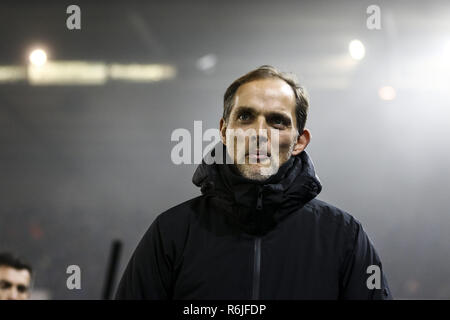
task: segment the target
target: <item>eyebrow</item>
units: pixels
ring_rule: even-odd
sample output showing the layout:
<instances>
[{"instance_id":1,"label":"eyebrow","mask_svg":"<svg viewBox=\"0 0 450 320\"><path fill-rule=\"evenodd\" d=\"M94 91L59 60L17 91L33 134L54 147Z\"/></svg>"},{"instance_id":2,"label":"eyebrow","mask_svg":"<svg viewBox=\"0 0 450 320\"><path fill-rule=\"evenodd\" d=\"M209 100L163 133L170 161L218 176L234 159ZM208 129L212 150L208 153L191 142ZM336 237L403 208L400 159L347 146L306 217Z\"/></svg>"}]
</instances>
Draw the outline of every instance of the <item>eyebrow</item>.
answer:
<instances>
[{"instance_id":1,"label":"eyebrow","mask_svg":"<svg viewBox=\"0 0 450 320\"><path fill-rule=\"evenodd\" d=\"M268 116L281 116L285 118L290 120L291 119L291 115L288 112L280 110L275 110L267 113ZM235 107L235 113L248 112L255 114L255 108L248 106L244 106L246 105L242 106L239 106Z\"/></svg>"},{"instance_id":2,"label":"eyebrow","mask_svg":"<svg viewBox=\"0 0 450 320\"><path fill-rule=\"evenodd\" d=\"M247 112L254 113L255 113L254 108L247 106L239 106L235 108L235 113Z\"/></svg>"}]
</instances>

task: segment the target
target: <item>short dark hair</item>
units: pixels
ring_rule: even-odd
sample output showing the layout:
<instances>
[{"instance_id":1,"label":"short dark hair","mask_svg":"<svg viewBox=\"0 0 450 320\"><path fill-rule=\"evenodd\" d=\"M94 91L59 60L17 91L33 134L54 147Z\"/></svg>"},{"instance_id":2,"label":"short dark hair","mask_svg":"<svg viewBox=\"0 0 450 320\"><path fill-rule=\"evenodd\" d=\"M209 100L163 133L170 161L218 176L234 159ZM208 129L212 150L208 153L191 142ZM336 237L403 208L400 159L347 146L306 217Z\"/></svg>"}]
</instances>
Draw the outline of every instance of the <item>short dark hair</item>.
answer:
<instances>
[{"instance_id":1,"label":"short dark hair","mask_svg":"<svg viewBox=\"0 0 450 320\"><path fill-rule=\"evenodd\" d=\"M234 81L227 89L224 95L224 101L223 120L228 121L233 105L235 94L240 86L251 81L269 78L278 78L285 81L293 90L296 102L295 111L297 126L300 135L302 133L306 123L309 106L309 98L305 88L299 84L294 74L279 71L277 68L269 65L264 65L251 71Z\"/></svg>"},{"instance_id":2,"label":"short dark hair","mask_svg":"<svg viewBox=\"0 0 450 320\"><path fill-rule=\"evenodd\" d=\"M22 261L22 260L15 256L10 253L0 253L0 267L5 266L13 268L19 270L23 270L25 269L29 271L30 275L32 274L32 269L30 265Z\"/></svg>"}]
</instances>

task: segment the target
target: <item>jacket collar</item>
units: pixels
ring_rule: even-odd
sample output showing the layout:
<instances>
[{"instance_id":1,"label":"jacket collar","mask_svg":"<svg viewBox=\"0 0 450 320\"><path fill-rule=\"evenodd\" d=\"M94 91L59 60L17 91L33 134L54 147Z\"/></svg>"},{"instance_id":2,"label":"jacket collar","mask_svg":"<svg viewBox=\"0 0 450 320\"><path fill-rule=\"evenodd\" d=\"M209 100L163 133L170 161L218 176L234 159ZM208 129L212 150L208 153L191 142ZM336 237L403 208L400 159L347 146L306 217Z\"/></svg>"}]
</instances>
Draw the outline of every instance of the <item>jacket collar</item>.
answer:
<instances>
[{"instance_id":1,"label":"jacket collar","mask_svg":"<svg viewBox=\"0 0 450 320\"><path fill-rule=\"evenodd\" d=\"M293 156L279 168L278 172L262 182L248 179L240 175L232 164L206 164L205 159L197 168L192 179L194 184L201 188L202 193L206 195L220 198L226 201L229 205L224 207L232 208L228 212L247 232L257 234L265 233L283 218L295 210L300 208L319 194L322 190L322 186L316 172L312 161L307 152L303 151L298 156ZM214 158L214 148L208 156Z\"/></svg>"}]
</instances>

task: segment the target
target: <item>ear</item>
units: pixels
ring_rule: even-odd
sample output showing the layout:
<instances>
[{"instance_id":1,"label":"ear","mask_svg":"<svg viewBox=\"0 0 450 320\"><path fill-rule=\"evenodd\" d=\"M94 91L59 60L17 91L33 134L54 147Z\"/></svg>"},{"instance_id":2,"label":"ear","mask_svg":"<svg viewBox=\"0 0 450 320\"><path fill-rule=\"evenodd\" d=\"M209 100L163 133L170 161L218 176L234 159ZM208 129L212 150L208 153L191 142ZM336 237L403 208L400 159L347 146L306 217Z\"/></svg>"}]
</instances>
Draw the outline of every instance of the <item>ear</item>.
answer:
<instances>
[{"instance_id":1,"label":"ear","mask_svg":"<svg viewBox=\"0 0 450 320\"><path fill-rule=\"evenodd\" d=\"M308 129L304 129L302 134L300 135L298 135L296 143L294 146L294 148L292 154L293 155L295 156L299 154L306 148L309 143L311 139L311 133Z\"/></svg>"},{"instance_id":2,"label":"ear","mask_svg":"<svg viewBox=\"0 0 450 320\"><path fill-rule=\"evenodd\" d=\"M222 141L223 144L226 145L226 132L227 126L226 122L222 117L220 120L220 127L219 125L220 130L220 134Z\"/></svg>"}]
</instances>

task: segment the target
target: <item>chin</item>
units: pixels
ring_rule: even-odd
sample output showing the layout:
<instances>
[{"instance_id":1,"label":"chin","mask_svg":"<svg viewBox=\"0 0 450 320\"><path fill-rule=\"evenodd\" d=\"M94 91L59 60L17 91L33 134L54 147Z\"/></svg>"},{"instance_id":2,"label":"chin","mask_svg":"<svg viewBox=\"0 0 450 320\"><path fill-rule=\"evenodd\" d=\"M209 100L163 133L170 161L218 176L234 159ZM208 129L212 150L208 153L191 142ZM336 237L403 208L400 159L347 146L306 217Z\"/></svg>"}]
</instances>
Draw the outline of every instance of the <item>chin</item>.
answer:
<instances>
[{"instance_id":1,"label":"chin","mask_svg":"<svg viewBox=\"0 0 450 320\"><path fill-rule=\"evenodd\" d=\"M278 171L278 168L271 168L271 167L267 165L251 164L243 164L239 165L238 163L237 167L242 176L243 176L248 179L260 181L263 181L267 179Z\"/></svg>"}]
</instances>

